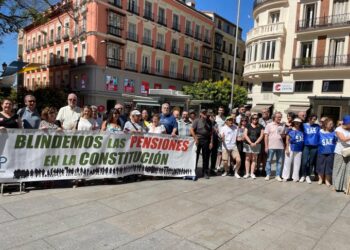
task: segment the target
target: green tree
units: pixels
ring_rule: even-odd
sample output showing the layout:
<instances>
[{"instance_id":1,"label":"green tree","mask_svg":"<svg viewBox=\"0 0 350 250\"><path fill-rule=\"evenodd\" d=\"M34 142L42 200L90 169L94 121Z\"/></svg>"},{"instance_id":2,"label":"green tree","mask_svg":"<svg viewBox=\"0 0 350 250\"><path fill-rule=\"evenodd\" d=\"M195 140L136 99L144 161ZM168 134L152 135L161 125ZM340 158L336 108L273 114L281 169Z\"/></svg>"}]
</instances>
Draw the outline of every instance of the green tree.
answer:
<instances>
[{"instance_id":1,"label":"green tree","mask_svg":"<svg viewBox=\"0 0 350 250\"><path fill-rule=\"evenodd\" d=\"M213 82L210 80L205 80L201 82L195 83L193 85L189 85L184 87L184 92L189 95L191 95L193 99L200 100L209 100L214 102L210 106L217 108L222 105L223 106L228 107L230 103L231 93L231 89L232 83L226 79L221 81ZM248 93L246 89L240 86L235 85L233 95L233 103L234 107L244 104L247 102Z\"/></svg>"}]
</instances>

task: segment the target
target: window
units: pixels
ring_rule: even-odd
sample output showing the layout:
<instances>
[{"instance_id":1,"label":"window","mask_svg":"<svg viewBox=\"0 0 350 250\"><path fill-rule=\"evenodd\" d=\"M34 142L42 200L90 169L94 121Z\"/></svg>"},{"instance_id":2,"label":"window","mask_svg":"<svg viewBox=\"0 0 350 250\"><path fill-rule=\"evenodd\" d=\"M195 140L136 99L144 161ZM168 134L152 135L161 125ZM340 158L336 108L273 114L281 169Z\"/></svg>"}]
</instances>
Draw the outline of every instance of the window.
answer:
<instances>
[{"instance_id":1,"label":"window","mask_svg":"<svg viewBox=\"0 0 350 250\"><path fill-rule=\"evenodd\" d=\"M45 53L43 56L43 62L41 63L46 64L47 64L47 56Z\"/></svg>"},{"instance_id":2,"label":"window","mask_svg":"<svg viewBox=\"0 0 350 250\"><path fill-rule=\"evenodd\" d=\"M68 47L64 49L64 63L68 63L69 53L69 48Z\"/></svg>"},{"instance_id":3,"label":"window","mask_svg":"<svg viewBox=\"0 0 350 250\"><path fill-rule=\"evenodd\" d=\"M54 64L54 56L53 52L50 52L49 57L49 61L50 59L49 64L52 65Z\"/></svg>"},{"instance_id":4,"label":"window","mask_svg":"<svg viewBox=\"0 0 350 250\"><path fill-rule=\"evenodd\" d=\"M108 23L110 26L117 27L121 29L122 25L122 17L116 13L114 12L109 12L108 19Z\"/></svg>"},{"instance_id":5,"label":"window","mask_svg":"<svg viewBox=\"0 0 350 250\"><path fill-rule=\"evenodd\" d=\"M222 23L220 19L218 22L218 29L221 29L222 27Z\"/></svg>"},{"instance_id":6,"label":"window","mask_svg":"<svg viewBox=\"0 0 350 250\"><path fill-rule=\"evenodd\" d=\"M187 20L186 21L186 31L185 29L186 34L191 35L192 31L191 30L191 21Z\"/></svg>"},{"instance_id":7,"label":"window","mask_svg":"<svg viewBox=\"0 0 350 250\"><path fill-rule=\"evenodd\" d=\"M178 52L177 44L177 40L176 39L172 39L172 43L171 48L172 53L173 53L177 54Z\"/></svg>"},{"instance_id":8,"label":"window","mask_svg":"<svg viewBox=\"0 0 350 250\"><path fill-rule=\"evenodd\" d=\"M87 19L86 15L83 15L82 20L82 28L81 32L86 32L87 28Z\"/></svg>"},{"instance_id":9,"label":"window","mask_svg":"<svg viewBox=\"0 0 350 250\"><path fill-rule=\"evenodd\" d=\"M81 62L84 63L86 62L86 44L85 44L80 45L82 46L82 53Z\"/></svg>"},{"instance_id":10,"label":"window","mask_svg":"<svg viewBox=\"0 0 350 250\"><path fill-rule=\"evenodd\" d=\"M176 62L174 62L172 61L170 65L170 76L172 77L176 77L177 75L177 66Z\"/></svg>"},{"instance_id":11,"label":"window","mask_svg":"<svg viewBox=\"0 0 350 250\"><path fill-rule=\"evenodd\" d=\"M261 92L272 92L273 90L273 82L262 82Z\"/></svg>"},{"instance_id":12,"label":"window","mask_svg":"<svg viewBox=\"0 0 350 250\"><path fill-rule=\"evenodd\" d=\"M277 12L271 12L269 18L269 23L278 23L279 21L280 13L279 11Z\"/></svg>"},{"instance_id":13,"label":"window","mask_svg":"<svg viewBox=\"0 0 350 250\"><path fill-rule=\"evenodd\" d=\"M132 23L129 23L128 28L128 38L135 41L137 40L136 29L136 24Z\"/></svg>"},{"instance_id":14,"label":"window","mask_svg":"<svg viewBox=\"0 0 350 250\"><path fill-rule=\"evenodd\" d=\"M61 28L62 30L61 26L58 26L57 29L56 39L58 40L61 39Z\"/></svg>"},{"instance_id":15,"label":"window","mask_svg":"<svg viewBox=\"0 0 350 250\"><path fill-rule=\"evenodd\" d=\"M133 51L128 51L127 53L126 64L126 68L129 69L136 70L136 53Z\"/></svg>"},{"instance_id":16,"label":"window","mask_svg":"<svg viewBox=\"0 0 350 250\"><path fill-rule=\"evenodd\" d=\"M156 73L158 74L162 74L163 72L163 60L159 58L157 58L156 61Z\"/></svg>"},{"instance_id":17,"label":"window","mask_svg":"<svg viewBox=\"0 0 350 250\"><path fill-rule=\"evenodd\" d=\"M274 41L266 41L261 43L261 60L273 60L275 57L275 47L276 42Z\"/></svg>"},{"instance_id":18,"label":"window","mask_svg":"<svg viewBox=\"0 0 350 250\"><path fill-rule=\"evenodd\" d=\"M304 10L304 26L308 28L309 27L313 27L315 23L316 20L315 19L316 14L315 13L316 8L316 4L306 4Z\"/></svg>"},{"instance_id":19,"label":"window","mask_svg":"<svg viewBox=\"0 0 350 250\"><path fill-rule=\"evenodd\" d=\"M173 17L173 28L177 30L179 30L178 23L179 23L179 19L178 15L174 14Z\"/></svg>"},{"instance_id":20,"label":"window","mask_svg":"<svg viewBox=\"0 0 350 250\"><path fill-rule=\"evenodd\" d=\"M294 92L312 92L313 90L313 81L296 81L295 83Z\"/></svg>"},{"instance_id":21,"label":"window","mask_svg":"<svg viewBox=\"0 0 350 250\"><path fill-rule=\"evenodd\" d=\"M200 39L200 26L198 25L196 25L195 30L195 38Z\"/></svg>"},{"instance_id":22,"label":"window","mask_svg":"<svg viewBox=\"0 0 350 250\"><path fill-rule=\"evenodd\" d=\"M61 52L62 51L58 50L56 52L56 64L60 64L61 62Z\"/></svg>"},{"instance_id":23,"label":"window","mask_svg":"<svg viewBox=\"0 0 350 250\"><path fill-rule=\"evenodd\" d=\"M150 57L146 55L143 55L142 60L142 72L146 73L150 73Z\"/></svg>"},{"instance_id":24,"label":"window","mask_svg":"<svg viewBox=\"0 0 350 250\"><path fill-rule=\"evenodd\" d=\"M303 42L305 43L301 43L301 58L311 58L312 56L312 42Z\"/></svg>"},{"instance_id":25,"label":"window","mask_svg":"<svg viewBox=\"0 0 350 250\"><path fill-rule=\"evenodd\" d=\"M194 47L194 57L195 59L199 59L199 51L198 47Z\"/></svg>"},{"instance_id":26,"label":"window","mask_svg":"<svg viewBox=\"0 0 350 250\"><path fill-rule=\"evenodd\" d=\"M78 46L74 47L74 63L77 64L78 62L78 47L76 47Z\"/></svg>"},{"instance_id":27,"label":"window","mask_svg":"<svg viewBox=\"0 0 350 250\"><path fill-rule=\"evenodd\" d=\"M53 41L54 37L54 31L52 28L50 31L50 39L49 37L50 41Z\"/></svg>"},{"instance_id":28,"label":"window","mask_svg":"<svg viewBox=\"0 0 350 250\"><path fill-rule=\"evenodd\" d=\"M330 42L329 55L328 64L329 64L335 65L343 63L347 63L348 57L347 55L344 55L344 47L345 39L331 39Z\"/></svg>"},{"instance_id":29,"label":"window","mask_svg":"<svg viewBox=\"0 0 350 250\"><path fill-rule=\"evenodd\" d=\"M190 46L187 42L185 45L184 54L184 56L189 57L190 57Z\"/></svg>"},{"instance_id":30,"label":"window","mask_svg":"<svg viewBox=\"0 0 350 250\"><path fill-rule=\"evenodd\" d=\"M158 13L158 23L162 24L166 24L165 15L165 10L163 8L159 8Z\"/></svg>"},{"instance_id":31,"label":"window","mask_svg":"<svg viewBox=\"0 0 350 250\"><path fill-rule=\"evenodd\" d=\"M198 68L193 68L192 75L192 81L194 81L194 82L198 80Z\"/></svg>"},{"instance_id":32,"label":"window","mask_svg":"<svg viewBox=\"0 0 350 250\"><path fill-rule=\"evenodd\" d=\"M323 81L322 88L322 92L343 92L343 80L338 80L334 81Z\"/></svg>"},{"instance_id":33,"label":"window","mask_svg":"<svg viewBox=\"0 0 350 250\"><path fill-rule=\"evenodd\" d=\"M69 32L69 22L67 22L69 21L65 22L64 27L64 32L65 36L68 36Z\"/></svg>"},{"instance_id":34,"label":"window","mask_svg":"<svg viewBox=\"0 0 350 250\"><path fill-rule=\"evenodd\" d=\"M152 9L152 3L147 1L145 3L145 7L144 14L145 18L151 19L153 18Z\"/></svg>"},{"instance_id":35,"label":"window","mask_svg":"<svg viewBox=\"0 0 350 250\"><path fill-rule=\"evenodd\" d=\"M151 32L151 30L150 29L146 29L145 27L144 32L144 38L143 36L144 43L149 44L147 45L152 45Z\"/></svg>"},{"instance_id":36,"label":"window","mask_svg":"<svg viewBox=\"0 0 350 250\"><path fill-rule=\"evenodd\" d=\"M222 51L225 52L226 52L226 41L223 41Z\"/></svg>"}]
</instances>

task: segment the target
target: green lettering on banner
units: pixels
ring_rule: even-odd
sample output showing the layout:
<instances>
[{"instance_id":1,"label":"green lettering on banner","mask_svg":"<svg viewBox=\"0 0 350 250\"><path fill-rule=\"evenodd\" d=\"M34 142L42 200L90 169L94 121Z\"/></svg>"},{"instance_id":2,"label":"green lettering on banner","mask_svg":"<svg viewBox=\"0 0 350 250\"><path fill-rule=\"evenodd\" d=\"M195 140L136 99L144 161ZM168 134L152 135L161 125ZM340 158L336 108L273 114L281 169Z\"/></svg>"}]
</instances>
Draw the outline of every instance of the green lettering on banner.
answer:
<instances>
[{"instance_id":1,"label":"green lettering on banner","mask_svg":"<svg viewBox=\"0 0 350 250\"><path fill-rule=\"evenodd\" d=\"M26 135L17 135L15 144L15 148L23 148L25 147L26 139Z\"/></svg>"},{"instance_id":2,"label":"green lettering on banner","mask_svg":"<svg viewBox=\"0 0 350 250\"><path fill-rule=\"evenodd\" d=\"M72 136L71 141L70 149L71 148L82 148L82 147L84 140L84 136Z\"/></svg>"},{"instance_id":3,"label":"green lettering on banner","mask_svg":"<svg viewBox=\"0 0 350 250\"><path fill-rule=\"evenodd\" d=\"M88 164L89 160L90 159L85 159L89 157L89 153L85 152L81 154L79 162L80 165L84 165Z\"/></svg>"},{"instance_id":4,"label":"green lettering on banner","mask_svg":"<svg viewBox=\"0 0 350 250\"><path fill-rule=\"evenodd\" d=\"M76 163L76 155L64 155L63 161L63 165L75 165Z\"/></svg>"},{"instance_id":5,"label":"green lettering on banner","mask_svg":"<svg viewBox=\"0 0 350 250\"><path fill-rule=\"evenodd\" d=\"M45 157L44 161L44 165L45 167L54 166L58 166L59 162L59 157L60 159L59 155L48 155L46 156Z\"/></svg>"}]
</instances>

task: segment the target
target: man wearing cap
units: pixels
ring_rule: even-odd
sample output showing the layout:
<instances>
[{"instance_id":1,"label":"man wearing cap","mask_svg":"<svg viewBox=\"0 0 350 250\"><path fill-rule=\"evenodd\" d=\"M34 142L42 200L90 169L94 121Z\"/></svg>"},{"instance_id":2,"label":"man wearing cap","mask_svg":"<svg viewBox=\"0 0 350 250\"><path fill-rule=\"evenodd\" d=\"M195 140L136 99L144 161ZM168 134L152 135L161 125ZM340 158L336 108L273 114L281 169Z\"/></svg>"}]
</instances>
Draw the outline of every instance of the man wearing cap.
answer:
<instances>
[{"instance_id":1,"label":"man wearing cap","mask_svg":"<svg viewBox=\"0 0 350 250\"><path fill-rule=\"evenodd\" d=\"M140 124L141 115L140 111L136 110L133 110L130 115L130 121L127 121L125 124L123 131L125 132L140 133L145 132L141 125Z\"/></svg>"},{"instance_id":2,"label":"man wearing cap","mask_svg":"<svg viewBox=\"0 0 350 250\"><path fill-rule=\"evenodd\" d=\"M224 166L225 171L222 175L222 176L226 176L229 174L230 170L230 160L233 159L236 161L235 173L235 177L238 179L242 178L238 175L239 168L240 170L241 160L240 155L236 143L238 131L238 126L234 125L234 121L232 117L230 116L225 119L225 126L221 129L222 147L223 152L222 153L222 159Z\"/></svg>"},{"instance_id":3,"label":"man wearing cap","mask_svg":"<svg viewBox=\"0 0 350 250\"><path fill-rule=\"evenodd\" d=\"M208 119L207 114L207 110L203 108L200 112L200 117L195 120L194 121L192 125L191 132L191 134L193 137L197 146L197 152L196 165L197 165L199 157L200 152L202 151L203 167L202 172L203 170L203 176L207 179L209 179L210 174L209 173L209 167L210 151L213 145L213 129L211 121Z\"/></svg>"},{"instance_id":4,"label":"man wearing cap","mask_svg":"<svg viewBox=\"0 0 350 250\"><path fill-rule=\"evenodd\" d=\"M170 112L170 107L168 103L164 103L163 105L162 103L162 113L160 116L160 123L165 127L167 134L174 136L176 136L178 125L176 119Z\"/></svg>"}]
</instances>

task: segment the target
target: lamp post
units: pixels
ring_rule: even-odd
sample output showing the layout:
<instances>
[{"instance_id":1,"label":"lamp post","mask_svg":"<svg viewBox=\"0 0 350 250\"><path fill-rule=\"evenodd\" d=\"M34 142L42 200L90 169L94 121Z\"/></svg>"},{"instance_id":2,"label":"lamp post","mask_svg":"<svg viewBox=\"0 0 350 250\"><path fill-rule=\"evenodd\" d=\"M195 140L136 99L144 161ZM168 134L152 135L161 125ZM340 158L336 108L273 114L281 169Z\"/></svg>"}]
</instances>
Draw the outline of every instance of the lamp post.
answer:
<instances>
[{"instance_id":1,"label":"lamp post","mask_svg":"<svg viewBox=\"0 0 350 250\"><path fill-rule=\"evenodd\" d=\"M239 0L238 1L237 17L236 24L235 42L234 52L233 69L232 78L231 95L230 108L230 112L232 112L233 108L233 95L235 79L236 64L238 40L239 25L240 13L240 7L241 1Z\"/></svg>"}]
</instances>

